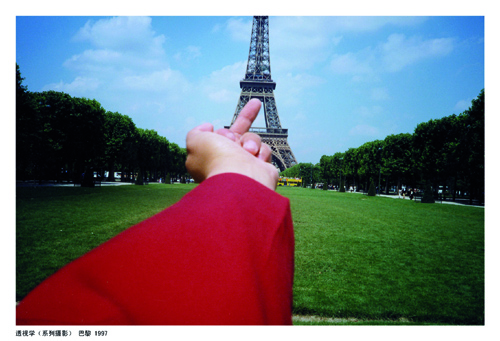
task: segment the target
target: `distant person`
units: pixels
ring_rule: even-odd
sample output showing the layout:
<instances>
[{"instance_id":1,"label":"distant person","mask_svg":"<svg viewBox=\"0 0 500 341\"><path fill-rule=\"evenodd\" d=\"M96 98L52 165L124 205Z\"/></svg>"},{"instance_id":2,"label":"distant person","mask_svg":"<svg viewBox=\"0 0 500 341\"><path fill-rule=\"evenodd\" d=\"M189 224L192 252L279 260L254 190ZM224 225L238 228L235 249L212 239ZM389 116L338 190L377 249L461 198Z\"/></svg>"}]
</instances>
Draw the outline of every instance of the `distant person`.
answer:
<instances>
[{"instance_id":1,"label":"distant person","mask_svg":"<svg viewBox=\"0 0 500 341\"><path fill-rule=\"evenodd\" d=\"M200 185L188 193L176 204L125 231L66 266L44 281L22 300L16 310L17 325L230 325L291 324L292 292L294 269L294 236L289 201L275 192L278 176L277 170L271 163L271 149L255 134L247 133L261 106L260 101L253 99L244 107L231 128L214 131L211 124L203 124L188 132L186 142L188 154L186 166L190 174Z\"/></svg>"}]
</instances>

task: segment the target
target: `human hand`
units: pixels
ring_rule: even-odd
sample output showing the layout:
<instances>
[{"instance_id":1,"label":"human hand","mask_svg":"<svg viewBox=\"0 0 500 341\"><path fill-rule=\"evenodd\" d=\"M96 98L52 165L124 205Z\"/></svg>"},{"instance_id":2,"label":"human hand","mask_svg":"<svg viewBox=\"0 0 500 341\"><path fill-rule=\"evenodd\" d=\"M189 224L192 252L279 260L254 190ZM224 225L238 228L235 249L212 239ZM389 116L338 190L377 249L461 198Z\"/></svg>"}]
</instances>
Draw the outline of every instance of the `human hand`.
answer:
<instances>
[{"instance_id":1,"label":"human hand","mask_svg":"<svg viewBox=\"0 0 500 341\"><path fill-rule=\"evenodd\" d=\"M238 173L254 179L272 190L275 190L278 177L278 170L271 164L272 152L269 146L261 142L260 137L256 134L247 132L257 116L261 106L260 100L252 98L241 111L236 120L230 129L218 129L215 133L212 124L205 123L191 130L187 135L186 139L187 153L186 168L196 182L200 182L214 175L225 173Z\"/></svg>"}]
</instances>

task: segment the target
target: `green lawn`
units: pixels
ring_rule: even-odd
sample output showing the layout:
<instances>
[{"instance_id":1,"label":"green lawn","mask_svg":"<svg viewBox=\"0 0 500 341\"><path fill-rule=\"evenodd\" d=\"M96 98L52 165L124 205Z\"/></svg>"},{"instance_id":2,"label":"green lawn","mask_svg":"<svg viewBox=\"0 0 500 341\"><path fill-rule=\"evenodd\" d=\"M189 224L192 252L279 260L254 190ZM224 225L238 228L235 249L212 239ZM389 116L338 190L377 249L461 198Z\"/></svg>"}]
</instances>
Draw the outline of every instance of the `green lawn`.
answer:
<instances>
[{"instance_id":1,"label":"green lawn","mask_svg":"<svg viewBox=\"0 0 500 341\"><path fill-rule=\"evenodd\" d=\"M16 300L20 300L41 281L61 267L104 242L129 227L173 204L191 189L195 185L167 185L151 184L144 186L128 186L85 188L79 187L55 187L17 188L16 197Z\"/></svg>"},{"instance_id":2,"label":"green lawn","mask_svg":"<svg viewBox=\"0 0 500 341\"><path fill-rule=\"evenodd\" d=\"M334 318L344 322L296 322L296 324L371 324L435 324L484 324L484 208L436 204L424 204L394 199L298 188L279 188L277 192L290 198L294 223L296 243L294 297L294 314ZM16 299L20 300L41 281L62 266L132 225L176 202L195 185L167 185L151 184L147 186L131 186L88 188L16 188L16 263Z\"/></svg>"},{"instance_id":3,"label":"green lawn","mask_svg":"<svg viewBox=\"0 0 500 341\"><path fill-rule=\"evenodd\" d=\"M346 193L296 188L278 188L280 193L290 198L294 223L296 242L294 296L294 314L379 320L407 320L420 323L465 324L484 324L484 208L437 204L423 204L411 201L380 197L369 197L359 194Z\"/></svg>"}]
</instances>

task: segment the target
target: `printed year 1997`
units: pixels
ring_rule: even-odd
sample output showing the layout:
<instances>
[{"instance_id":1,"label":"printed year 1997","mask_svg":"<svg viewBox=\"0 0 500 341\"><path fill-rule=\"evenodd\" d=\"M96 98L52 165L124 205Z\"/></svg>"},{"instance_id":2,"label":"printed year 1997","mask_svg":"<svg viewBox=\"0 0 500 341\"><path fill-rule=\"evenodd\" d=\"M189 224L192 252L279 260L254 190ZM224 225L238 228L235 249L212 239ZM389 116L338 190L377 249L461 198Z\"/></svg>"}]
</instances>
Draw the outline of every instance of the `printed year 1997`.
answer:
<instances>
[{"instance_id":1,"label":"printed year 1997","mask_svg":"<svg viewBox=\"0 0 500 341\"><path fill-rule=\"evenodd\" d=\"M95 336L107 336L107 331L95 331Z\"/></svg>"}]
</instances>

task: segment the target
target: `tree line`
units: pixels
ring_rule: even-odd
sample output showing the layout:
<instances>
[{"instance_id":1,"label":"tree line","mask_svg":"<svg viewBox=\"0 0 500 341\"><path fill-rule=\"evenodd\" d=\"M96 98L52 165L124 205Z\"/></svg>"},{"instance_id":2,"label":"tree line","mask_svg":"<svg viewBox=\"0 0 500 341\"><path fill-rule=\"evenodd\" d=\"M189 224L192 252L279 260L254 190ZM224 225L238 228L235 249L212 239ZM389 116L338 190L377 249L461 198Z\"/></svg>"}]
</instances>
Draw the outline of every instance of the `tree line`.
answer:
<instances>
[{"instance_id":1,"label":"tree line","mask_svg":"<svg viewBox=\"0 0 500 341\"><path fill-rule=\"evenodd\" d=\"M485 172L484 165L485 161L484 88L469 108L459 115L452 115L418 124L413 134L405 133L387 136L384 140L377 140L366 143L357 148L350 148L344 152L338 152L333 155L323 155L317 164L301 163L280 173L281 176L294 177L301 177L305 186L316 183L335 186L343 191L346 187L366 191L372 183L382 193L388 193L392 188L401 189L402 187L423 189L429 185L435 196L441 191L451 197L453 201L459 196L484 202Z\"/></svg>"},{"instance_id":2,"label":"tree line","mask_svg":"<svg viewBox=\"0 0 500 341\"><path fill-rule=\"evenodd\" d=\"M96 176L102 180L115 181L114 172L121 172L121 180L135 182L140 185L145 181L155 181L160 178L170 181L170 177L185 178L187 172L185 168L186 150L169 141L154 130L138 128L130 117L116 112L106 111L96 99L76 98L62 92L51 91L31 92L22 83L23 79L18 65L16 63L16 174L17 180L29 180L44 181L48 180L71 181L92 187ZM109 175L105 178L106 170Z\"/></svg>"}]
</instances>

